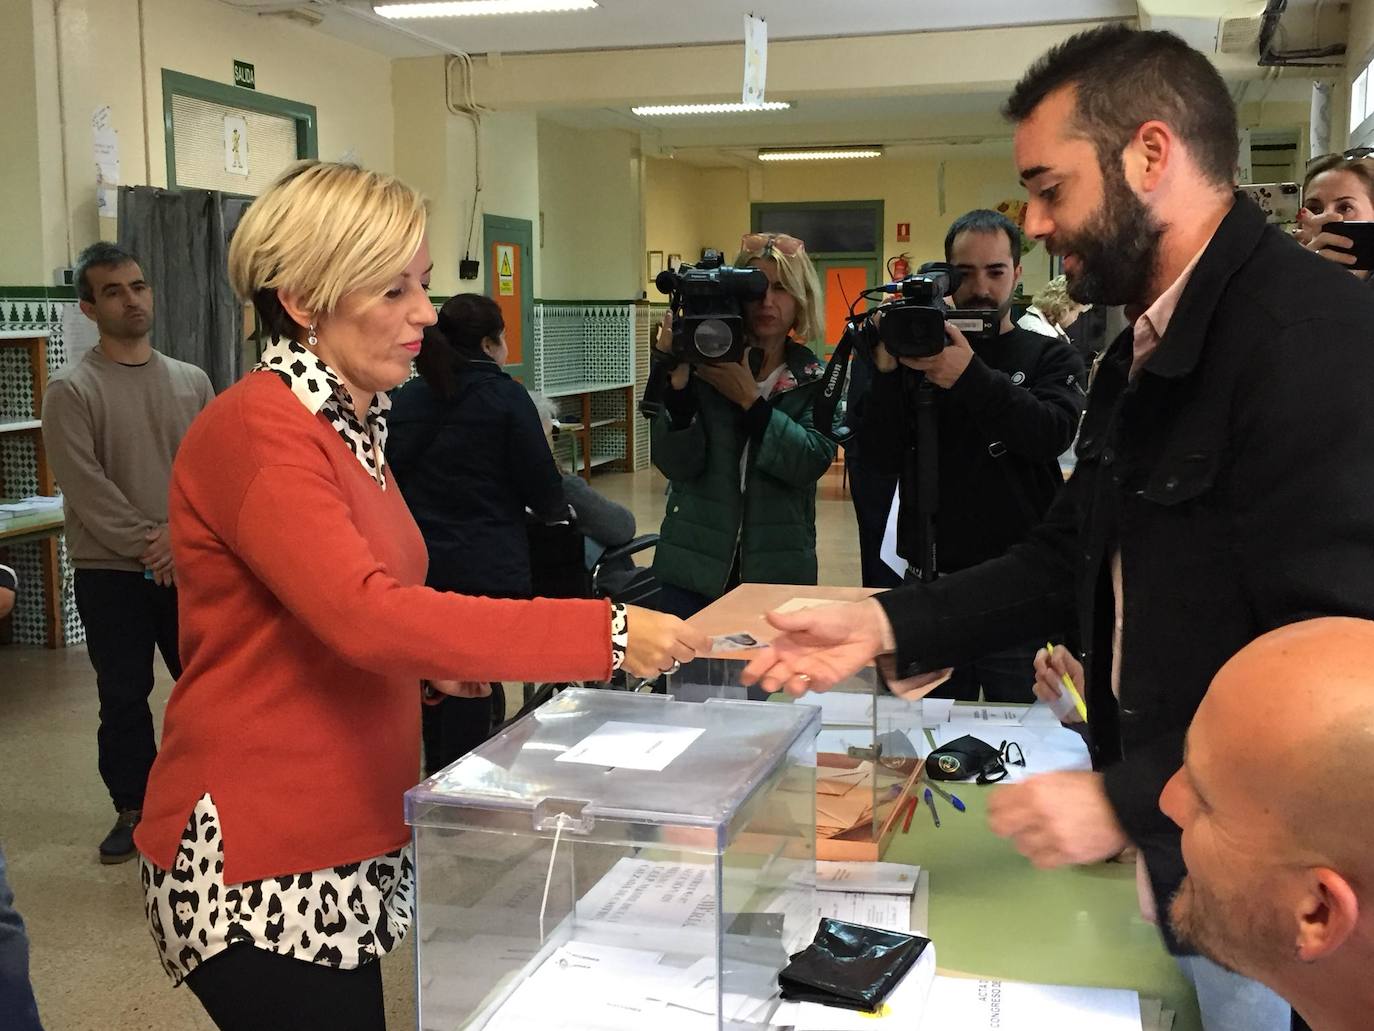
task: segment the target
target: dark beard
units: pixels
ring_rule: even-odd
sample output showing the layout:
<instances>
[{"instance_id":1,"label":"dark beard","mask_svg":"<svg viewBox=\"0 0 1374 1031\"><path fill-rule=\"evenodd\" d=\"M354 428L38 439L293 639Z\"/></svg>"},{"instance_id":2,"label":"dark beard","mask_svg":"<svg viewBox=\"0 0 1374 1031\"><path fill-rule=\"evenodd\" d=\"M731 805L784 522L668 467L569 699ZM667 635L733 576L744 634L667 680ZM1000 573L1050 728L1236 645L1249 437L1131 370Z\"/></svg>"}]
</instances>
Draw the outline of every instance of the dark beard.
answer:
<instances>
[{"instance_id":1,"label":"dark beard","mask_svg":"<svg viewBox=\"0 0 1374 1031\"><path fill-rule=\"evenodd\" d=\"M1128 186L1119 167L1103 167L1104 197L1101 206L1077 234L1053 238L1054 253L1077 255L1080 271L1067 277L1068 296L1081 304L1129 305L1141 303L1146 296L1156 265L1164 226Z\"/></svg>"}]
</instances>

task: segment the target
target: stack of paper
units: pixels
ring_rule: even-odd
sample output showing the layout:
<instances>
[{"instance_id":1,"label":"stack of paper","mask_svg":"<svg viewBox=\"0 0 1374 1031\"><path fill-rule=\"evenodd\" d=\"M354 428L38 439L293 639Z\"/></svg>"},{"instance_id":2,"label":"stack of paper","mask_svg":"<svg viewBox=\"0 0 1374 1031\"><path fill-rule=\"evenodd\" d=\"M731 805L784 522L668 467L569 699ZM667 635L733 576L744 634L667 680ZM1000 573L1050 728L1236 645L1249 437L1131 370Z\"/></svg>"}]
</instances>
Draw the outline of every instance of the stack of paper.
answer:
<instances>
[{"instance_id":1,"label":"stack of paper","mask_svg":"<svg viewBox=\"0 0 1374 1031\"><path fill-rule=\"evenodd\" d=\"M943 1031L948 1028L958 1028L962 1031L991 1031L1010 1028L1043 1028L1058 1031L1142 1031L1141 1006L1136 992L1127 990L1038 985L997 980L936 976L925 1009L924 1022L913 1026L921 1031Z\"/></svg>"},{"instance_id":2,"label":"stack of paper","mask_svg":"<svg viewBox=\"0 0 1374 1031\"><path fill-rule=\"evenodd\" d=\"M816 889L820 891L876 893L876 894L912 896L916 889L920 873L920 866L882 862L844 862L816 861Z\"/></svg>"},{"instance_id":3,"label":"stack of paper","mask_svg":"<svg viewBox=\"0 0 1374 1031\"><path fill-rule=\"evenodd\" d=\"M872 762L865 761L852 768L822 766L817 768L816 787L816 832L818 837L831 838L871 822L873 816L874 770Z\"/></svg>"},{"instance_id":4,"label":"stack of paper","mask_svg":"<svg viewBox=\"0 0 1374 1031\"><path fill-rule=\"evenodd\" d=\"M29 515L34 515L47 512L60 511L63 505L63 500L61 496L52 497L37 495L25 498L20 501L0 504L0 515L8 515L14 517Z\"/></svg>"}]
</instances>

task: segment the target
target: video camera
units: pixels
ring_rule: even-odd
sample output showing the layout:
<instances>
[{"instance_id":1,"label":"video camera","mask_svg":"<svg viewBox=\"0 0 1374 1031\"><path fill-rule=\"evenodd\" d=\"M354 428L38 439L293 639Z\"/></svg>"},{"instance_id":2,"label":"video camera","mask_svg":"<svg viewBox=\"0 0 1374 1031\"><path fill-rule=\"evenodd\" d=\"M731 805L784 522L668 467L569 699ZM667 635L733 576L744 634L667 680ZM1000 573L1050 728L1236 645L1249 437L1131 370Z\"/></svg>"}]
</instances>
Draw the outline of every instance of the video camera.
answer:
<instances>
[{"instance_id":1,"label":"video camera","mask_svg":"<svg viewBox=\"0 0 1374 1031\"><path fill-rule=\"evenodd\" d=\"M935 356L948 344L945 323L952 324L969 339L987 339L996 335L1000 316L996 310L966 309L951 309L944 299L958 289L962 275L958 268L943 262L929 262L922 265L915 274L880 288L884 293L898 293L899 299L879 306L864 316L880 315L877 336L888 352L895 358L918 358Z\"/></svg>"},{"instance_id":2,"label":"video camera","mask_svg":"<svg viewBox=\"0 0 1374 1031\"><path fill-rule=\"evenodd\" d=\"M681 365L709 365L740 361L745 353L744 303L762 299L770 286L766 274L759 268L737 268L725 265L719 252L707 250L696 265L684 264L657 274L655 284L659 291L668 295L672 319L670 352L665 354L656 348L651 350L652 362L649 376L639 408L642 415L652 419L660 413L671 372Z\"/></svg>"},{"instance_id":3,"label":"video camera","mask_svg":"<svg viewBox=\"0 0 1374 1031\"><path fill-rule=\"evenodd\" d=\"M719 252L708 250L696 265L684 264L673 270L665 270L656 275L655 284L659 291L668 295L673 317L672 329L671 360L674 364L721 364L741 361L744 348L744 303L764 298L769 286L766 274L759 268L737 268L725 265Z\"/></svg>"}]
</instances>

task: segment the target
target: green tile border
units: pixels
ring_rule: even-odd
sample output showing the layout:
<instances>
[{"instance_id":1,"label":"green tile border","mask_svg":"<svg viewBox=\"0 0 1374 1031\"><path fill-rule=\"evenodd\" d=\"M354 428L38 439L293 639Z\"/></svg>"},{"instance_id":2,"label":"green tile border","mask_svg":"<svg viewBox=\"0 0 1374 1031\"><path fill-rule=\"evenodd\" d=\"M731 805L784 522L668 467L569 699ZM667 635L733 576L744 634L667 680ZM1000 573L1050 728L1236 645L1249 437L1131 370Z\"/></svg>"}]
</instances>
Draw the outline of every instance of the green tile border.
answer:
<instances>
[{"instance_id":1,"label":"green tile border","mask_svg":"<svg viewBox=\"0 0 1374 1031\"><path fill-rule=\"evenodd\" d=\"M55 301L73 301L77 299L74 287L56 286L0 286L0 298L9 299L23 299L28 300L41 299Z\"/></svg>"}]
</instances>

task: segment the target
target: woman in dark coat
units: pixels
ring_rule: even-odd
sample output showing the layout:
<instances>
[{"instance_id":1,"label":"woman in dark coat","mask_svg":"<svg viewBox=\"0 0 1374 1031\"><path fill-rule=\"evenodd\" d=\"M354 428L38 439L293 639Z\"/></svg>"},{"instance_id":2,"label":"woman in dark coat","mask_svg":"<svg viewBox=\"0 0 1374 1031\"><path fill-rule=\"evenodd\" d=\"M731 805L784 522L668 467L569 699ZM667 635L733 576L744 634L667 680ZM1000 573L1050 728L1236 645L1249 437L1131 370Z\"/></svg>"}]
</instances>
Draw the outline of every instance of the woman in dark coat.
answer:
<instances>
[{"instance_id":1,"label":"woman in dark coat","mask_svg":"<svg viewBox=\"0 0 1374 1031\"><path fill-rule=\"evenodd\" d=\"M540 416L525 388L502 370L507 353L502 313L496 303L483 295L463 294L450 298L439 311L437 325L426 331L416 365L418 376L397 389L392 399L386 454L398 484L422 532L430 557L427 586L440 590L487 597L526 598L532 595L526 512L543 521L562 519L567 512L560 475L546 443ZM423 711L426 774L440 770L487 738L494 721L504 718L498 691L488 698L446 698Z\"/></svg>"}]
</instances>

